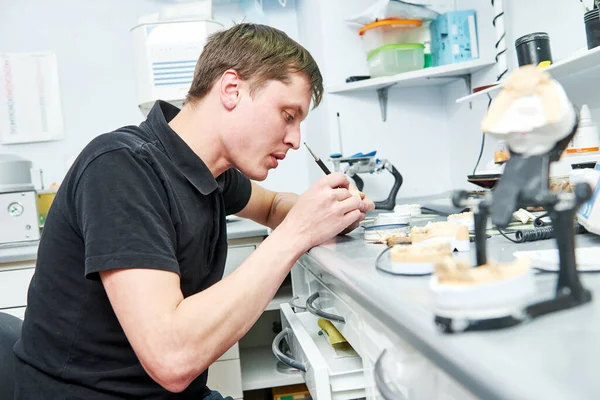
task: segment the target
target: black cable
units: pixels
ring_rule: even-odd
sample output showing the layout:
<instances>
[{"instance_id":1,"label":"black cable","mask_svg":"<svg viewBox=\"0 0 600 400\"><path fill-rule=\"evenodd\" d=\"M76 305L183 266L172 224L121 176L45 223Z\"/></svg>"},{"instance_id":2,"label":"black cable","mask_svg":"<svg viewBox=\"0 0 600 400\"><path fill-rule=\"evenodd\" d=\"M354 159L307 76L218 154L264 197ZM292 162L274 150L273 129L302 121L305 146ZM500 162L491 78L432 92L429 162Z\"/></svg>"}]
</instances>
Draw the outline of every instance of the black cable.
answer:
<instances>
[{"instance_id":1,"label":"black cable","mask_svg":"<svg viewBox=\"0 0 600 400\"><path fill-rule=\"evenodd\" d=\"M513 239L509 238L500 228L497 228L498 232L505 238L510 241L514 243L521 243L520 241ZM510 233L512 233L511 231Z\"/></svg>"},{"instance_id":2,"label":"black cable","mask_svg":"<svg viewBox=\"0 0 600 400\"><path fill-rule=\"evenodd\" d=\"M444 212L427 207L421 207L422 212L423 211L427 211L430 213L428 214L433 214L445 217L449 216L450 214L446 212Z\"/></svg>"},{"instance_id":3,"label":"black cable","mask_svg":"<svg viewBox=\"0 0 600 400\"><path fill-rule=\"evenodd\" d=\"M548 213L545 213L535 218L533 221L534 226L538 227L542 227L547 225L547 222L543 221L542 218L544 218L548 216Z\"/></svg>"},{"instance_id":4,"label":"black cable","mask_svg":"<svg viewBox=\"0 0 600 400\"><path fill-rule=\"evenodd\" d=\"M527 229L510 232L515 234L515 238L514 240L504 234L501 229L498 229L499 233L503 236L508 240L514 243L518 243L531 242L540 240L551 239L555 237L554 228L550 224L549 226L537 227L533 229ZM575 223L575 234L583 234L588 232L581 224Z\"/></svg>"},{"instance_id":5,"label":"black cable","mask_svg":"<svg viewBox=\"0 0 600 400\"><path fill-rule=\"evenodd\" d=\"M507 50L506 48L498 52L498 48L501 42L505 39L506 33L504 32L494 46L496 49L496 53L495 60L497 64L500 55L504 54ZM480 150L477 161L473 170L472 175L476 174L477 167L478 167L482 156L485 144L485 134L482 134L482 138ZM505 12L501 12L493 18L492 23L495 28L497 19L503 16ZM497 81L500 81L502 78L508 71L506 68L501 74L497 76ZM487 96L489 99L487 109L489 109L492 101L491 97L488 92ZM491 0L492 7L494 7L494 0Z\"/></svg>"},{"instance_id":6,"label":"black cable","mask_svg":"<svg viewBox=\"0 0 600 400\"><path fill-rule=\"evenodd\" d=\"M485 133L482 133L482 138L480 150L476 164L473 170L472 175L475 175L476 173L477 168L480 162L483 152L485 144ZM489 99L487 107L487 109L489 109L492 101L492 99L488 92L487 94L488 98Z\"/></svg>"},{"instance_id":7,"label":"black cable","mask_svg":"<svg viewBox=\"0 0 600 400\"><path fill-rule=\"evenodd\" d=\"M501 36L494 46L496 50L496 53L495 60L497 64L499 56L505 53L507 49L505 47L503 50L499 51L498 50L500 43L505 39L506 33L507 32L503 32ZM497 15L495 15L492 21L494 27L496 27L496 23L497 19L503 16L504 16L504 11L503 11ZM508 71L507 67L497 76L497 81L500 81ZM494 6L495 1L491 0L491 4L493 8Z\"/></svg>"}]
</instances>

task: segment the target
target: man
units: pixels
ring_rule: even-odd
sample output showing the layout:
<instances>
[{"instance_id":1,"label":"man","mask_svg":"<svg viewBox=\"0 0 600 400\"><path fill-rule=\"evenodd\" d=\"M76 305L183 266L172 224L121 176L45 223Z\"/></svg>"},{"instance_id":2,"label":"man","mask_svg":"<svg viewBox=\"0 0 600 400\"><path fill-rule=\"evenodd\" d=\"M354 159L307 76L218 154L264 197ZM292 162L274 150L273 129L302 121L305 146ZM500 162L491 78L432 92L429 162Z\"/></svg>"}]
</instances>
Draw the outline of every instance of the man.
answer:
<instances>
[{"instance_id":1,"label":"man","mask_svg":"<svg viewBox=\"0 0 600 400\"><path fill-rule=\"evenodd\" d=\"M186 104L182 110L158 101L144 123L99 136L82 151L58 191L41 239L36 270L28 293L28 306L21 339L16 345L17 399L210 399L212 395L206 386L207 368L250 329L267 305L300 254L345 230L352 230L374 205L369 199L352 196L345 176L339 172L322 178L301 196L269 192L248 179L263 181L291 149L300 148L300 122L306 117L312 97L315 107L320 102L323 88L320 72L310 53L280 31L262 25L242 24L212 36L199 59ZM238 269L222 281L227 248L225 217L229 213L252 219L275 230Z\"/></svg>"}]
</instances>

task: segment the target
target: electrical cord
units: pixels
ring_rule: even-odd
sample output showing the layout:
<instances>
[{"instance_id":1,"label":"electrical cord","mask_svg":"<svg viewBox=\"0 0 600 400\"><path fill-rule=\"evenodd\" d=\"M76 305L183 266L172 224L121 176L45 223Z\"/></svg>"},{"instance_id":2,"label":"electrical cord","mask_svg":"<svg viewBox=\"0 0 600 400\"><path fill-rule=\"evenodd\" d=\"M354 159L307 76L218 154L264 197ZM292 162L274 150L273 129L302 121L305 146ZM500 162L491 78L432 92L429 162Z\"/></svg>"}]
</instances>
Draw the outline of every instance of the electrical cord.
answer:
<instances>
[{"instance_id":1,"label":"electrical cord","mask_svg":"<svg viewBox=\"0 0 600 400\"><path fill-rule=\"evenodd\" d=\"M481 159L483 152L485 144L485 133L483 133L482 136L481 145L477 161L473 170L472 175L475 175ZM489 92L487 95L489 100L488 102L487 109L489 109L492 101L491 95L490 97Z\"/></svg>"},{"instance_id":2,"label":"electrical cord","mask_svg":"<svg viewBox=\"0 0 600 400\"><path fill-rule=\"evenodd\" d=\"M555 236L554 230L553 226L549 225L547 226L537 227L533 229L517 230L513 232L506 232L515 234L515 239L508 237L502 230L498 228L499 233L508 240L514 243L522 243L554 238ZM588 232L581 224L575 223L575 234L583 234Z\"/></svg>"},{"instance_id":3,"label":"electrical cord","mask_svg":"<svg viewBox=\"0 0 600 400\"><path fill-rule=\"evenodd\" d=\"M513 239L509 237L499 228L497 228L498 232L505 238L510 241L514 243L522 243L517 240ZM512 233L514 232L510 232L508 233Z\"/></svg>"},{"instance_id":4,"label":"electrical cord","mask_svg":"<svg viewBox=\"0 0 600 400\"><path fill-rule=\"evenodd\" d=\"M494 46L496 50L495 61L497 64L500 56L505 55L507 50L505 46L501 49L499 48L506 36L506 32L502 32L498 40ZM482 137L480 150L478 158L472 174L475 175L481 159L483 152L485 144L485 134L483 134ZM504 11L503 11L496 15L495 15L492 21L494 28L496 27L496 23L498 19L504 16ZM497 82L501 80L508 71L506 67L496 78ZM489 109L492 101L491 96L487 94L489 99L487 108ZM495 0L491 0L492 7L496 6L495 5Z\"/></svg>"},{"instance_id":5,"label":"electrical cord","mask_svg":"<svg viewBox=\"0 0 600 400\"><path fill-rule=\"evenodd\" d=\"M502 32L501 36L495 44L496 53L495 58L497 64L500 56L506 53L507 50L505 46L502 50L498 48L506 36L506 32ZM496 15L495 15L492 21L494 28L496 27L496 21L500 18L504 16L504 11L503 11ZM509 71L506 67L497 77L497 81L500 81L504 75ZM495 4L495 0L491 0L492 8Z\"/></svg>"}]
</instances>

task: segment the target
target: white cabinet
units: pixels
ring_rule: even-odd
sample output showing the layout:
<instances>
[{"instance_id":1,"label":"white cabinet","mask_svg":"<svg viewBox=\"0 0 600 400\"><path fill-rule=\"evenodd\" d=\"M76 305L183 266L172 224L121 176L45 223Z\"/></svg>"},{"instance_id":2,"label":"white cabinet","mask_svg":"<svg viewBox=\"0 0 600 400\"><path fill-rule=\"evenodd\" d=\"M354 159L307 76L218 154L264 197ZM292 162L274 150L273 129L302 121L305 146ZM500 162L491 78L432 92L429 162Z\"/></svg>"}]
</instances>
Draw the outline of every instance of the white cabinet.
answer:
<instances>
[{"instance_id":1,"label":"white cabinet","mask_svg":"<svg viewBox=\"0 0 600 400\"><path fill-rule=\"evenodd\" d=\"M16 262L4 264L0 264L0 310L17 316L20 318L24 318L24 312L27 301L27 291L33 275L35 266L35 261L27 261L23 262Z\"/></svg>"},{"instance_id":2,"label":"white cabinet","mask_svg":"<svg viewBox=\"0 0 600 400\"><path fill-rule=\"evenodd\" d=\"M225 263L224 277L228 276L232 272L239 266L240 266L247 257L255 250L259 243L243 244L237 245L235 241L231 241L228 250L226 264Z\"/></svg>"},{"instance_id":3,"label":"white cabinet","mask_svg":"<svg viewBox=\"0 0 600 400\"><path fill-rule=\"evenodd\" d=\"M365 397L365 378L362 360L356 352L346 350L342 351L334 349L330 344L327 336L319 334L320 329L317 323L318 318L308 312L295 313L288 304L281 304L282 331L275 339L273 343L273 351L281 361L302 371L307 386L313 398L319 400L341 400L361 398ZM290 348L291 358L283 353L280 346L284 340Z\"/></svg>"},{"instance_id":4,"label":"white cabinet","mask_svg":"<svg viewBox=\"0 0 600 400\"><path fill-rule=\"evenodd\" d=\"M281 305L284 331L276 340L287 342L293 354L291 358L298 363L297 367L306 369L303 373L312 396L317 400L330 399L365 397L369 400L430 400L475 400L474 396L386 326L355 302L353 297L341 293L339 285L316 264L302 259L292 269L294 304L294 312L289 305ZM348 341L357 353L352 361L339 357L323 336L318 335L317 317L329 319ZM355 384L352 388L345 386L345 376L352 376L354 382L360 382L360 397ZM363 376L358 377L356 370L360 367ZM341 360L347 361L343 366L335 363ZM275 353L278 344L274 343Z\"/></svg>"},{"instance_id":5,"label":"white cabinet","mask_svg":"<svg viewBox=\"0 0 600 400\"><path fill-rule=\"evenodd\" d=\"M217 361L210 366L208 376L208 380L207 384L210 389L218 391L224 395L222 396L230 396L235 399L242 399L243 397L241 374L241 366L239 357L238 358L221 361Z\"/></svg>"},{"instance_id":6,"label":"white cabinet","mask_svg":"<svg viewBox=\"0 0 600 400\"><path fill-rule=\"evenodd\" d=\"M7 308L17 307L26 305L27 297L27 290L34 272L34 268L25 268L0 272L0 309Z\"/></svg>"}]
</instances>

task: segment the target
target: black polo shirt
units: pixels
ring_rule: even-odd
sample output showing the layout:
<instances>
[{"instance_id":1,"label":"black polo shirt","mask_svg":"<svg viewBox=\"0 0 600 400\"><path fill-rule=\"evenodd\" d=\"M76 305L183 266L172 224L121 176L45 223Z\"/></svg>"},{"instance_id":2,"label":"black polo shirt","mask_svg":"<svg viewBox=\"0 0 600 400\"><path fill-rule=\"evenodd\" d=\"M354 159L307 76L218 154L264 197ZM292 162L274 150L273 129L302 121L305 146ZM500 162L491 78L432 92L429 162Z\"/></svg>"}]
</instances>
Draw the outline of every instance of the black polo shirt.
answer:
<instances>
[{"instance_id":1,"label":"black polo shirt","mask_svg":"<svg viewBox=\"0 0 600 400\"><path fill-rule=\"evenodd\" d=\"M121 268L147 268L171 271L180 275L182 293L187 297L207 288L222 278L227 250L225 215L237 213L248 203L251 190L250 181L235 169L230 169L215 179L205 164L167 124L180 111L167 103L157 102L146 120L139 127L131 126L97 137L81 153L67 175L57 194L49 213L39 246L36 268L28 293L28 302L21 340L15 345L17 382L16 399L191 399L198 400L211 392L206 388L207 372L202 373L182 394L171 394L152 380L142 367L119 324L99 277L99 271Z\"/></svg>"}]
</instances>

